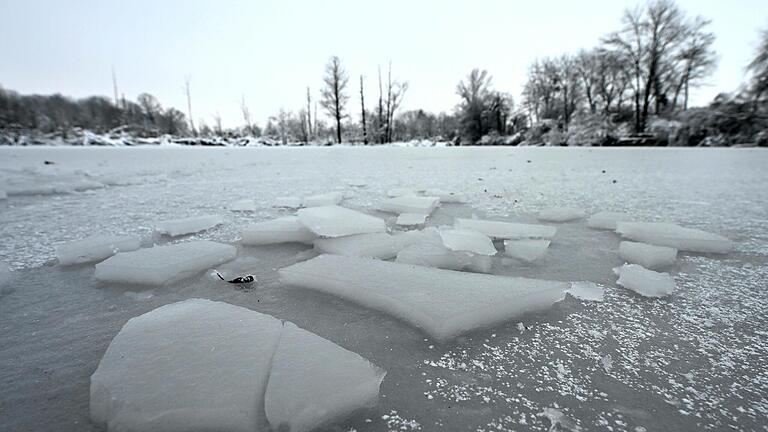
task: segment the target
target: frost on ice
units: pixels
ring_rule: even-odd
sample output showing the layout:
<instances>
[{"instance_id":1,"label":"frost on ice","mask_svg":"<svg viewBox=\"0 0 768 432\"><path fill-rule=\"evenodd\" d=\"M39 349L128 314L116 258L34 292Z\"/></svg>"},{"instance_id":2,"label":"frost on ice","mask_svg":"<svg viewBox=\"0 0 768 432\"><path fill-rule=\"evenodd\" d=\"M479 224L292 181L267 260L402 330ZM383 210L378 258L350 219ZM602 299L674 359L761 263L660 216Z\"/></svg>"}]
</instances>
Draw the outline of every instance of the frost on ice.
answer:
<instances>
[{"instance_id":1,"label":"frost on ice","mask_svg":"<svg viewBox=\"0 0 768 432\"><path fill-rule=\"evenodd\" d=\"M163 285L189 277L204 270L235 258L237 249L233 246L204 240L163 246L159 246L128 252L119 253L96 265L95 277L100 281L118 283L149 285Z\"/></svg>"},{"instance_id":2,"label":"frost on ice","mask_svg":"<svg viewBox=\"0 0 768 432\"><path fill-rule=\"evenodd\" d=\"M628 241L622 241L619 246L619 254L622 259L629 263L638 264L646 268L655 270L660 268L672 266L675 262L677 257L677 249L668 247L651 245L643 243Z\"/></svg>"},{"instance_id":3,"label":"frost on ice","mask_svg":"<svg viewBox=\"0 0 768 432\"><path fill-rule=\"evenodd\" d=\"M303 225L296 216L286 216L277 219L256 223L246 227L241 231L241 244L252 246L294 242L311 244L317 236Z\"/></svg>"},{"instance_id":4,"label":"frost on ice","mask_svg":"<svg viewBox=\"0 0 768 432\"><path fill-rule=\"evenodd\" d=\"M556 222L565 222L584 218L586 214L585 210L579 208L565 207L550 207L541 210L536 217L541 221Z\"/></svg>"},{"instance_id":5,"label":"frost on ice","mask_svg":"<svg viewBox=\"0 0 768 432\"><path fill-rule=\"evenodd\" d=\"M386 225L384 220L370 215L346 208L338 206L320 206L318 207L308 208L299 210L298 215L299 221L310 230L319 236L326 237L339 237L360 234L382 232L386 232Z\"/></svg>"},{"instance_id":6,"label":"frost on ice","mask_svg":"<svg viewBox=\"0 0 768 432\"><path fill-rule=\"evenodd\" d=\"M341 192L329 192L322 194L316 195L304 198L303 202L303 206L306 207L333 206L339 204L343 200L343 196Z\"/></svg>"},{"instance_id":7,"label":"frost on ice","mask_svg":"<svg viewBox=\"0 0 768 432\"><path fill-rule=\"evenodd\" d=\"M646 269L639 265L635 264L625 264L613 270L619 277L616 283L639 294L648 297L663 297L672 294L675 289L675 282L668 273L661 273Z\"/></svg>"},{"instance_id":8,"label":"frost on ice","mask_svg":"<svg viewBox=\"0 0 768 432\"><path fill-rule=\"evenodd\" d=\"M426 221L428 215L421 213L402 213L398 215L396 221L396 225L401 226L412 226L423 225Z\"/></svg>"},{"instance_id":9,"label":"frost on ice","mask_svg":"<svg viewBox=\"0 0 768 432\"><path fill-rule=\"evenodd\" d=\"M136 250L140 248L140 238L133 236L123 236L105 235L91 237L66 243L57 247L56 254L60 265L71 265L99 261L107 258L119 252L127 252Z\"/></svg>"},{"instance_id":10,"label":"frost on ice","mask_svg":"<svg viewBox=\"0 0 768 432\"><path fill-rule=\"evenodd\" d=\"M282 281L287 284L328 293L376 310L380 310L419 328L437 340L444 341L469 331L493 326L527 313L546 309L564 298L568 285L560 282L459 272L369 259L328 255L322 255L313 259L283 268L279 272Z\"/></svg>"},{"instance_id":11,"label":"frost on ice","mask_svg":"<svg viewBox=\"0 0 768 432\"><path fill-rule=\"evenodd\" d=\"M733 250L733 243L725 237L698 229L686 228L671 223L649 222L619 222L616 231L623 237L628 239L660 246L664 246L686 251L708 253L727 253Z\"/></svg>"},{"instance_id":12,"label":"frost on ice","mask_svg":"<svg viewBox=\"0 0 768 432\"><path fill-rule=\"evenodd\" d=\"M571 283L571 288L567 291L570 295L581 300L590 301L602 302L604 297L604 288L592 282L580 281Z\"/></svg>"},{"instance_id":13,"label":"frost on ice","mask_svg":"<svg viewBox=\"0 0 768 432\"><path fill-rule=\"evenodd\" d=\"M90 410L93 421L114 431L257 431L286 424L294 430L306 430L320 422L334 419L355 409L375 403L384 372L361 357L313 334L270 316L229 304L200 299L192 299L164 306L128 321L111 343L91 378ZM307 346L314 347L308 355Z\"/></svg>"},{"instance_id":14,"label":"frost on ice","mask_svg":"<svg viewBox=\"0 0 768 432\"><path fill-rule=\"evenodd\" d=\"M360 356L310 332L299 328L290 322L285 322L279 344L273 358L265 399L265 411L269 424L277 431L286 426L292 432L304 432L349 414L356 409L375 406L378 398L379 386L387 373Z\"/></svg>"},{"instance_id":15,"label":"frost on ice","mask_svg":"<svg viewBox=\"0 0 768 432\"><path fill-rule=\"evenodd\" d=\"M207 215L178 219L163 221L156 223L155 227L155 231L160 234L174 237L203 231L224 223L223 217L217 215Z\"/></svg>"},{"instance_id":16,"label":"frost on ice","mask_svg":"<svg viewBox=\"0 0 768 432\"><path fill-rule=\"evenodd\" d=\"M466 229L478 231L494 239L551 239L556 233L556 228L551 226L528 224L475 219L469 219L457 218L454 225L458 229Z\"/></svg>"},{"instance_id":17,"label":"frost on ice","mask_svg":"<svg viewBox=\"0 0 768 432\"><path fill-rule=\"evenodd\" d=\"M284 208L297 209L302 207L302 202L301 198L297 197L279 197L274 200L273 207Z\"/></svg>"},{"instance_id":18,"label":"frost on ice","mask_svg":"<svg viewBox=\"0 0 768 432\"><path fill-rule=\"evenodd\" d=\"M591 228L598 229L615 230L618 222L624 222L633 221L634 217L626 213L618 212L603 211L596 213L589 217L586 224Z\"/></svg>"},{"instance_id":19,"label":"frost on ice","mask_svg":"<svg viewBox=\"0 0 768 432\"><path fill-rule=\"evenodd\" d=\"M419 213L428 215L431 214L438 205L440 201L438 197L428 197L409 195L405 195L389 199L379 203L379 210L398 214L407 213Z\"/></svg>"},{"instance_id":20,"label":"frost on ice","mask_svg":"<svg viewBox=\"0 0 768 432\"><path fill-rule=\"evenodd\" d=\"M496 254L496 250L490 238L482 233L476 231L463 229L444 229L439 232L443 242L444 246L451 250L469 252L481 255L486 255L491 256Z\"/></svg>"},{"instance_id":21,"label":"frost on ice","mask_svg":"<svg viewBox=\"0 0 768 432\"><path fill-rule=\"evenodd\" d=\"M550 240L525 239L523 240L504 240L505 255L512 257L527 263L533 262L539 259L545 255L551 242Z\"/></svg>"}]
</instances>

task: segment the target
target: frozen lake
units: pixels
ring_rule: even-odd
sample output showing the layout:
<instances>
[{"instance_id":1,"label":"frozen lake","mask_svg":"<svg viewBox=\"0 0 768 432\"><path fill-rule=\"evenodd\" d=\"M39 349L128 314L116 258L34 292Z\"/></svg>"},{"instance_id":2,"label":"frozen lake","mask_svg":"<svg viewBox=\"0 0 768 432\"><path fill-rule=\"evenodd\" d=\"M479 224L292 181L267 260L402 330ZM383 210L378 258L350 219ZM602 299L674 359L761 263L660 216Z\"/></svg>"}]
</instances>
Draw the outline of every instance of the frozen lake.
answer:
<instances>
[{"instance_id":1,"label":"frozen lake","mask_svg":"<svg viewBox=\"0 0 768 432\"><path fill-rule=\"evenodd\" d=\"M757 149L424 148L159 148L0 148L0 186L9 192L8 200L0 200L0 260L13 268L11 280L0 293L0 430L97 430L89 421L89 379L110 342L128 319L169 303L194 297L223 301L288 320L370 360L387 371L377 408L360 412L326 430L549 430L550 422L538 413L556 407L573 420L565 426L590 430L765 430L768 416L768 193L768 151ZM721 234L734 241L735 251L725 255L680 253L672 272L678 288L668 299L646 299L616 285L612 268L621 264L616 233L586 228L583 220L561 224L545 258L531 265L495 256L492 273L564 281L590 281L606 286L605 302L587 303L568 297L547 312L438 344L402 321L333 297L279 283L276 270L314 256L311 247L297 244L238 248L238 256L257 259L250 270L260 282L250 289L219 283L205 274L140 295L124 294L139 288L96 283L93 265L58 267L53 253L58 244L96 234L138 234L146 245L168 241L152 236L155 221L219 213L227 222L209 231L172 240L206 239L236 244L241 226L293 213L270 207L276 197L309 195L337 190L347 194L343 205L384 217L393 228L395 216L372 210L392 188L436 188L467 193L467 204L445 204L430 217L427 226L452 224L458 216L536 223L535 212L546 206L576 206L593 213L604 210L628 212L645 221L668 221ZM255 212L230 212L227 207L243 198L257 201Z\"/></svg>"}]
</instances>

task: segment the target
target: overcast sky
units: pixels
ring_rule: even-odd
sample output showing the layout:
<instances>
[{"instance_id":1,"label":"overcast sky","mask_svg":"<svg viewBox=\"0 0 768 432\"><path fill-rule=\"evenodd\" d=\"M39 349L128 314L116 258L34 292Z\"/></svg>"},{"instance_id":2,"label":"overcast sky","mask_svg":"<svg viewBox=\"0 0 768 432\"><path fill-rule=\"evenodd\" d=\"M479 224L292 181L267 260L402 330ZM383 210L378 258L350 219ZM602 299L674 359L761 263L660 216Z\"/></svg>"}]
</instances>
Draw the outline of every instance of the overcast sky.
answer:
<instances>
[{"instance_id":1,"label":"overcast sky","mask_svg":"<svg viewBox=\"0 0 768 432\"><path fill-rule=\"evenodd\" d=\"M453 1L449 0L307 1L77 0L0 0L0 85L24 93L60 93L71 96L112 95L112 68L116 73L120 93L131 100L144 91L155 95L164 106L174 106L187 113L183 88L185 77L190 77L194 118L210 124L218 111L227 127L241 124L240 102L243 97L257 122L263 126L267 118L282 108L296 110L303 106L307 85L316 99L325 63L331 55L339 55L349 73L353 98L349 107L357 115L359 108L359 75L366 76L366 98L375 99L377 67L392 62L394 76L410 82L403 109L423 108L435 112L452 110L458 101L454 92L456 83L474 67L487 69L493 76L496 89L510 92L518 102L528 66L536 57L553 56L594 46L604 34L619 28L622 11L638 2L609 0ZM690 15L700 15L712 19L720 65L706 87L693 91L693 104L706 103L721 91L734 91L744 80L744 69L756 47L759 29L768 25L768 11L763 0L678 0L679 6Z\"/></svg>"}]
</instances>

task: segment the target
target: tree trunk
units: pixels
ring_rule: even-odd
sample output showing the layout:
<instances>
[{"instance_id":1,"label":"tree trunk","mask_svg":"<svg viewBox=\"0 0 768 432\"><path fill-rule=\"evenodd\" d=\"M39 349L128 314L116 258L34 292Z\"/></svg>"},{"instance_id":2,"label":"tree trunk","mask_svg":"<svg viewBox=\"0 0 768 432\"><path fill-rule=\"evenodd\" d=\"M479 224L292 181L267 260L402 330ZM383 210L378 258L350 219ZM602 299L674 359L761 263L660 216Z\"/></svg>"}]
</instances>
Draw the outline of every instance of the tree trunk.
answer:
<instances>
[{"instance_id":1,"label":"tree trunk","mask_svg":"<svg viewBox=\"0 0 768 432\"><path fill-rule=\"evenodd\" d=\"M364 99L363 82L363 77L361 74L360 79L360 91L361 103L362 119L363 137L364 145L368 144L367 132L366 123Z\"/></svg>"}]
</instances>

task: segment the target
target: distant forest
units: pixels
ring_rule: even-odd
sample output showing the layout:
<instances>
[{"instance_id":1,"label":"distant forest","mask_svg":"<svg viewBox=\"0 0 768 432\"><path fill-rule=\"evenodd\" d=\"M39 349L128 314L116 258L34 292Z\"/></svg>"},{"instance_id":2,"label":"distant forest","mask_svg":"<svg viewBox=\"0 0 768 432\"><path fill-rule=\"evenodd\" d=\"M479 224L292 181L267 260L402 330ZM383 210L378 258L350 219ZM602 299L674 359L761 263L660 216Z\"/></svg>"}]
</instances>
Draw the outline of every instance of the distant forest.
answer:
<instances>
[{"instance_id":1,"label":"distant forest","mask_svg":"<svg viewBox=\"0 0 768 432\"><path fill-rule=\"evenodd\" d=\"M0 144L20 144L29 135L69 138L88 133L147 138L165 135L176 137L217 138L257 137L270 144L324 144L348 142L369 145L401 141L424 140L460 145L664 145L689 146L768 145L768 27L763 31L753 60L745 68L747 79L734 93L721 93L708 106L689 108L689 93L705 83L718 64L709 19L689 16L670 0L657 0L626 10L616 30L604 36L593 49L538 59L531 64L521 99L517 104L509 93L495 89L489 71L474 69L458 82L455 91L460 101L452 112L436 114L422 110L401 111L409 82L393 77L391 64L378 74L378 94L364 95L364 76L352 79L336 55L328 60L316 101L309 86L298 110L279 110L262 128L253 121L244 100L241 105L243 126L225 130L216 116L210 125L199 119L195 124L192 115L192 92L187 81L187 114L173 107L164 107L152 94L140 94L136 101L98 96L77 100L60 95L22 95L0 87ZM350 99L360 98L361 112L349 112Z\"/></svg>"}]
</instances>

